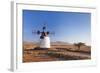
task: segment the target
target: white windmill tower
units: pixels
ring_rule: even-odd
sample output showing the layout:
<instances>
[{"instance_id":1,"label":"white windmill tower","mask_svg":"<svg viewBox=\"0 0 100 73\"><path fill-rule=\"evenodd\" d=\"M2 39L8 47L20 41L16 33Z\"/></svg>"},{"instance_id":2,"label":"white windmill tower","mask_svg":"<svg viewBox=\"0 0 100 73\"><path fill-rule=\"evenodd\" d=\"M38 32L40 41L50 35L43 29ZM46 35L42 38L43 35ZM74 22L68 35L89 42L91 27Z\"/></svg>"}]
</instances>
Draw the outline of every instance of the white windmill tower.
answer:
<instances>
[{"instance_id":1,"label":"white windmill tower","mask_svg":"<svg viewBox=\"0 0 100 73\"><path fill-rule=\"evenodd\" d=\"M49 49L50 47L50 39L49 34L55 34L53 33L48 32L50 31L46 31L46 25L44 24L43 28L42 26L42 31L39 30L35 32L32 32L38 34L40 37L39 48L42 49Z\"/></svg>"}]
</instances>

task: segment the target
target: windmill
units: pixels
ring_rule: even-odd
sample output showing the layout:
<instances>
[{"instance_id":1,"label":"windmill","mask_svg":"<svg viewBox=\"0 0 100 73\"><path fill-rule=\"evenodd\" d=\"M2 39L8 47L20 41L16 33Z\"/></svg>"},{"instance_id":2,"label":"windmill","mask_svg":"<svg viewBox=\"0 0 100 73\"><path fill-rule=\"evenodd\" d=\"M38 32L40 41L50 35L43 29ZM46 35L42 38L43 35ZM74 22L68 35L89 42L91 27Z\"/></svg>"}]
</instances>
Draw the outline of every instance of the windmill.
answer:
<instances>
[{"instance_id":1,"label":"windmill","mask_svg":"<svg viewBox=\"0 0 100 73\"><path fill-rule=\"evenodd\" d=\"M39 47L41 49L49 49L50 47L50 39L49 34L54 34L54 32L50 33L52 32L46 31L47 27L46 29L46 24L44 24L41 31L39 30L31 32L40 36L40 40Z\"/></svg>"}]
</instances>

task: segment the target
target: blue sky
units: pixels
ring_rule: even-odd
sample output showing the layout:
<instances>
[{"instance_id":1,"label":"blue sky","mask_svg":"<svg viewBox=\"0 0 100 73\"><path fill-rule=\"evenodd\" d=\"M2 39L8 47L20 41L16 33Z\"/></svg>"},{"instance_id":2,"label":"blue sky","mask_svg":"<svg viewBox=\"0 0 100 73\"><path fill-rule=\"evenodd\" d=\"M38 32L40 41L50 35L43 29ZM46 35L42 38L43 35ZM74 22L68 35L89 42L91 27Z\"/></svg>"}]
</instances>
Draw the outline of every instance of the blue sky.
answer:
<instances>
[{"instance_id":1,"label":"blue sky","mask_svg":"<svg viewBox=\"0 0 100 73\"><path fill-rule=\"evenodd\" d=\"M64 12L48 11L44 11L28 10L23 10L23 40L26 41L39 41L39 36L35 34L32 34L32 30L41 30L44 23L46 23L47 29L48 31L55 32L55 35L49 35L52 42L53 41L62 41L72 43L83 42L90 45L91 39L91 15L90 13L86 13L72 12Z\"/></svg>"}]
</instances>

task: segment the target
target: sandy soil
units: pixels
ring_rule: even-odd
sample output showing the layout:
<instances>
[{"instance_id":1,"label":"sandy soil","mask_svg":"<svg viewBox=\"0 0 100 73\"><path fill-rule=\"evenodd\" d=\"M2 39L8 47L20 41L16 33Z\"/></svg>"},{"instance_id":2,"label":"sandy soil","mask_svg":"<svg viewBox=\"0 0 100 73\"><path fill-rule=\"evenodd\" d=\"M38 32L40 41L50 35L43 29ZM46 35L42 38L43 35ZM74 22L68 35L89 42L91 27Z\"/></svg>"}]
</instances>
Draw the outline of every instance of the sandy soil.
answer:
<instances>
[{"instance_id":1,"label":"sandy soil","mask_svg":"<svg viewBox=\"0 0 100 73\"><path fill-rule=\"evenodd\" d=\"M54 44L50 46L52 47L46 50L39 50L34 48L38 47L38 44L30 43L24 43L23 48L23 62L39 62L43 61L41 62L46 61L52 61L67 60L78 60L91 59L91 47L89 46L81 46L81 48L79 49L75 46L71 44L63 45L58 45L60 44L56 45L58 44L54 45Z\"/></svg>"}]
</instances>

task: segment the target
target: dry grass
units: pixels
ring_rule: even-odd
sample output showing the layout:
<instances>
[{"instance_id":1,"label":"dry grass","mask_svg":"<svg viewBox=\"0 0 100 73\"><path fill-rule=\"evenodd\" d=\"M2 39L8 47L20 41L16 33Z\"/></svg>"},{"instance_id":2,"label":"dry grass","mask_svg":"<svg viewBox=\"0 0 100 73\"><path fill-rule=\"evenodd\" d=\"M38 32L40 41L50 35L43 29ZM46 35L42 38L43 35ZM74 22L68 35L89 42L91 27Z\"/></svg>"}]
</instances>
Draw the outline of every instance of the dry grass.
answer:
<instances>
[{"instance_id":1,"label":"dry grass","mask_svg":"<svg viewBox=\"0 0 100 73\"><path fill-rule=\"evenodd\" d=\"M82 46L80 49L79 51L78 48L76 46L72 45L52 45L50 46L52 47L47 50L35 50L34 48L38 47L38 44L30 43L24 43L23 46L23 62L34 62L49 61L64 60L77 60L86 59L90 59L91 57L91 47L87 46Z\"/></svg>"}]
</instances>

